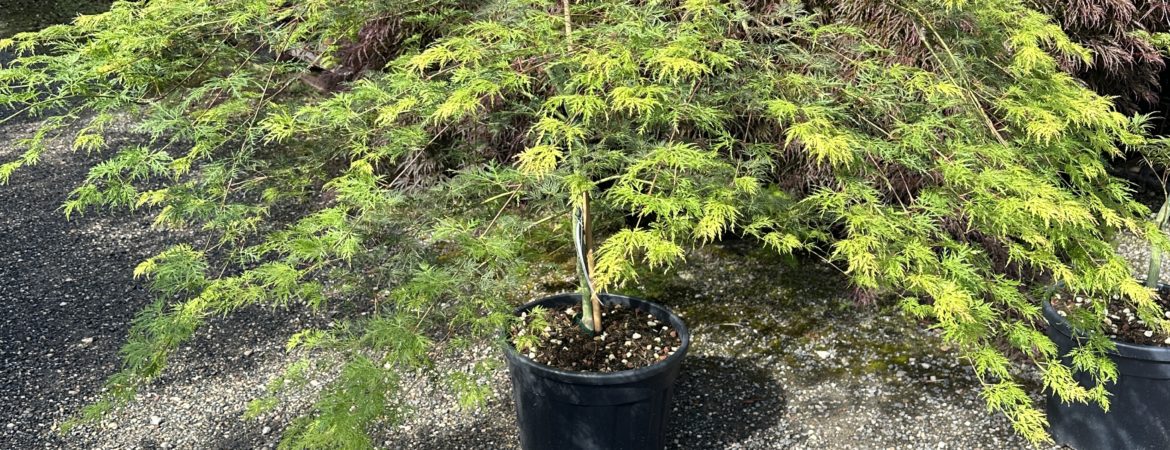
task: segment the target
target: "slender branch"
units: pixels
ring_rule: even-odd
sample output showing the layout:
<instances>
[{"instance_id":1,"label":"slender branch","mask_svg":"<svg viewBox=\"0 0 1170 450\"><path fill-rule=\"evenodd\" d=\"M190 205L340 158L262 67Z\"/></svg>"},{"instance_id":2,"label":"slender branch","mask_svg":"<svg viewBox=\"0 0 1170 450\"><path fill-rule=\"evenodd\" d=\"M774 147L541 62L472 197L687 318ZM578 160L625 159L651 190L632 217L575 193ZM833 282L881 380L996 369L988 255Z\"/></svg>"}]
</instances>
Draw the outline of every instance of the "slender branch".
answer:
<instances>
[{"instance_id":1,"label":"slender branch","mask_svg":"<svg viewBox=\"0 0 1170 450\"><path fill-rule=\"evenodd\" d=\"M600 300L595 286L592 279L592 252L587 241L586 223L588 195L583 194L583 203L574 207L573 227L574 235L574 245L576 252L578 270L581 276L582 304L582 317L580 323L590 334L596 333L601 328L600 313Z\"/></svg>"},{"instance_id":2,"label":"slender branch","mask_svg":"<svg viewBox=\"0 0 1170 450\"><path fill-rule=\"evenodd\" d=\"M582 223L585 263L585 270L588 275L587 280L592 313L593 329L595 332L601 329L602 324L600 312L601 306L596 286L593 281L592 276L594 272L594 261L592 227L592 222L589 210L589 195L586 191L583 195L582 218Z\"/></svg>"},{"instance_id":3,"label":"slender branch","mask_svg":"<svg viewBox=\"0 0 1170 450\"><path fill-rule=\"evenodd\" d=\"M582 299L582 315L581 324L591 333L597 333L602 328L600 299L592 277L594 269L594 261L592 227L589 210L590 197L588 192L584 192L579 206L575 208L574 229L574 241L576 245L578 258L578 264L582 277L582 282L585 292ZM570 0L562 0L562 9L567 53L573 52L571 7Z\"/></svg>"},{"instance_id":4,"label":"slender branch","mask_svg":"<svg viewBox=\"0 0 1170 450\"><path fill-rule=\"evenodd\" d=\"M563 17L565 33L567 48L569 52L573 52L572 33L572 25L570 5L570 0L562 0Z\"/></svg>"}]
</instances>

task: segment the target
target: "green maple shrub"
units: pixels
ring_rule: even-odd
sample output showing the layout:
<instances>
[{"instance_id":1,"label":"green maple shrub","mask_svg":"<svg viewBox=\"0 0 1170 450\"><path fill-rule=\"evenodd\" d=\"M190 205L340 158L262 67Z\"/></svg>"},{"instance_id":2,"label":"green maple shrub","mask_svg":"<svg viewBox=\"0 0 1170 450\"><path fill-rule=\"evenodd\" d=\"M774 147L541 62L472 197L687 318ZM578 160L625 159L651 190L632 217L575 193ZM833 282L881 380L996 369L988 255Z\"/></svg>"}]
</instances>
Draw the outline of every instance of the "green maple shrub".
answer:
<instances>
[{"instance_id":1,"label":"green maple shrub","mask_svg":"<svg viewBox=\"0 0 1170 450\"><path fill-rule=\"evenodd\" d=\"M638 273L683 263L687 248L735 234L781 253L819 257L843 268L860 291L895 296L908 314L931 322L975 370L990 408L1008 415L1019 432L1036 442L1046 439L1046 420L1012 372L1013 360L1031 361L1045 386L1069 401L1108 403L1104 383L1086 390L1071 378L1076 369L1104 382L1117 377L1099 321L1082 324L1091 338L1067 367L1043 332L1039 302L1027 289L1054 281L1094 298L1126 302L1146 321L1167 329L1158 307L1109 242L1119 232L1138 233L1163 249L1170 245L1123 182L1106 174L1104 159L1132 152L1165 161L1165 142L1146 135L1144 117L1127 117L1060 67L1063 60L1091 61L1091 52L1071 41L1053 20L1024 1L909 0L879 3L902 12L894 37L860 30L854 20L875 2L765 1L472 0L154 0L115 3L110 11L0 43L25 55L0 70L0 102L44 117L22 156L0 165L0 181L39 159L50 137L68 134L75 148L104 156L64 205L66 215L103 207L148 212L159 228L197 228L205 238L171 248L142 263L134 273L149 278L158 298L136 321L124 350L124 370L110 380L108 400L90 412L124 400L164 370L168 357L205 322L250 305L332 307L350 317L333 328L304 330L290 337L289 346L326 349L343 361L334 385L284 435L290 447L368 446L368 426L396 413L393 391L397 371L425 366L434 353L489 339L512 321L509 311L545 274L571 271L570 209L590 195L599 238L594 281L613 290L637 281ZM483 399L490 360L450 380L470 404ZM124 120L151 138L150 145L108 149L102 133Z\"/></svg>"}]
</instances>

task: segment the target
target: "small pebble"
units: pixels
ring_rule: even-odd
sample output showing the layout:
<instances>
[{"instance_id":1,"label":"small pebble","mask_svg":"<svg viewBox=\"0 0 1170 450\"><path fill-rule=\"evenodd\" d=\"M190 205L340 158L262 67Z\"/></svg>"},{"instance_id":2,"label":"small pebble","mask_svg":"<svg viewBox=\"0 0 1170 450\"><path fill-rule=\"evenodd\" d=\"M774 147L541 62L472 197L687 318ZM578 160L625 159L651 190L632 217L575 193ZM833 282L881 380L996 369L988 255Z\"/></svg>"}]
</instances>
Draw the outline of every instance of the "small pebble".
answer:
<instances>
[{"instance_id":1,"label":"small pebble","mask_svg":"<svg viewBox=\"0 0 1170 450\"><path fill-rule=\"evenodd\" d=\"M1151 337L1154 335L1153 331L1146 331L1142 334L1146 337Z\"/></svg>"}]
</instances>

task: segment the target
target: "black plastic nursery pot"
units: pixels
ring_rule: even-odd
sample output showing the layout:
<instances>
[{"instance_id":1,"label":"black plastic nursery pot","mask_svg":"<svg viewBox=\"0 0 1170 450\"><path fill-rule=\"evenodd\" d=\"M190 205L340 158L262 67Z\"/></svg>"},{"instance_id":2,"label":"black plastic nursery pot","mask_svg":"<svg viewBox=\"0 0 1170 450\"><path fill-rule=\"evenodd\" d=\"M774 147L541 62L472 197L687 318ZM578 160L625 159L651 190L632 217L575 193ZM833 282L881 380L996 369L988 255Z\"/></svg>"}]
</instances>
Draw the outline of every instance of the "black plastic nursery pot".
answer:
<instances>
[{"instance_id":1,"label":"black plastic nursery pot","mask_svg":"<svg viewBox=\"0 0 1170 450\"><path fill-rule=\"evenodd\" d=\"M1107 387L1110 394L1110 411L1106 412L1096 405L1063 402L1053 393L1047 394L1047 411L1051 433L1056 442L1077 450L1118 449L1170 449L1170 348L1133 344L1115 341L1117 350L1108 354L1117 366L1120 375L1116 383ZM1046 301L1042 307L1049 324L1048 335L1057 345L1061 354L1067 354L1077 344L1067 321ZM1075 378L1087 387L1093 386L1087 375L1079 372Z\"/></svg>"},{"instance_id":2,"label":"black plastic nursery pot","mask_svg":"<svg viewBox=\"0 0 1170 450\"><path fill-rule=\"evenodd\" d=\"M650 366L617 372L601 373L566 371L535 362L519 353L510 345L505 345L505 354L511 378L522 447L526 450L573 450L577 449L650 450L664 448L666 427L675 383L690 342L690 333L680 318L667 308L640 299L603 293L600 297L604 305L619 305L643 311L666 323L679 333L681 345L671 356ZM580 294L560 294L536 300L516 309L517 315L539 305L553 311L580 304Z\"/></svg>"}]
</instances>

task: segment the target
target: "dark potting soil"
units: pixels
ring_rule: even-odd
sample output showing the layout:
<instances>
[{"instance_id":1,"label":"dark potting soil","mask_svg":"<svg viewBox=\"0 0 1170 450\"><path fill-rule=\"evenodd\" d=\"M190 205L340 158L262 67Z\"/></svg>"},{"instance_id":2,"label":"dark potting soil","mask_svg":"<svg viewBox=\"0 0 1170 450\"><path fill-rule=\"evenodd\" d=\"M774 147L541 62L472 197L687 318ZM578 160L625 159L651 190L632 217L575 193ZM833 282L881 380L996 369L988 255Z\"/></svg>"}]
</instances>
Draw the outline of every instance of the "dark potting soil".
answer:
<instances>
[{"instance_id":1,"label":"dark potting soil","mask_svg":"<svg viewBox=\"0 0 1170 450\"><path fill-rule=\"evenodd\" d=\"M1106 336L1118 341L1143 345L1170 346L1170 336L1153 330L1143 321L1136 316L1136 311L1115 297L1107 306L1108 313L1104 321ZM1077 308L1087 306L1088 298L1078 295L1073 295L1067 292L1059 292L1053 295L1051 303L1055 310L1063 316ZM1165 312L1166 319L1170 319L1170 292L1160 291L1157 300Z\"/></svg>"},{"instance_id":2,"label":"dark potting soil","mask_svg":"<svg viewBox=\"0 0 1170 450\"><path fill-rule=\"evenodd\" d=\"M547 311L549 325L536 348L522 354L539 363L565 370L588 372L615 372L649 366L670 356L682 344L677 331L667 322L662 321L644 312L618 305L602 308L603 332L591 337L577 322L578 308ZM532 320L532 315L524 315L525 326Z\"/></svg>"}]
</instances>

